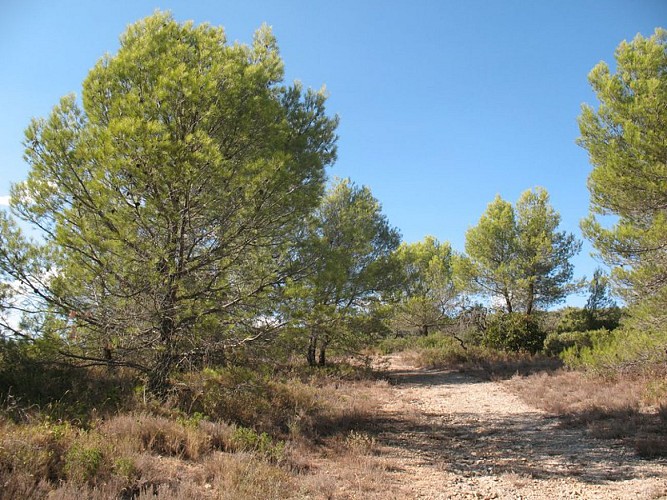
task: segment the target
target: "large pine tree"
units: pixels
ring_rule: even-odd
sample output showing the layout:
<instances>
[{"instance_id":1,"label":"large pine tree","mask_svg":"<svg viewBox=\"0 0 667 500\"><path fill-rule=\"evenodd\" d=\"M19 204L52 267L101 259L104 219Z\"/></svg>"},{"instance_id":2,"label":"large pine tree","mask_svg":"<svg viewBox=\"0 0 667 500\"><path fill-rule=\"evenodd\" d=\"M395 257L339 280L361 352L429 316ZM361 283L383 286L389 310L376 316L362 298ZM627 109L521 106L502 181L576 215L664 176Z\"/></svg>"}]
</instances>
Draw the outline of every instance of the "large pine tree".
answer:
<instances>
[{"instance_id":1,"label":"large pine tree","mask_svg":"<svg viewBox=\"0 0 667 500\"><path fill-rule=\"evenodd\" d=\"M63 351L85 362L132 366L146 373L152 390L159 393L166 387L169 373L188 353L223 347L235 328L262 315L262 300L285 279L291 235L302 218L316 207L323 190L324 167L335 159L336 120L324 115L324 94L282 84L283 66L273 34L266 26L258 30L251 45L227 44L221 27L177 23L167 14L157 13L127 28L117 54L101 58L83 83L82 108L73 96L65 97L46 119L34 120L26 132L26 157L30 166L29 179L13 188L12 201L16 213L42 230L43 240L40 244L16 243L16 235L7 231L2 235L0 261L4 272L40 298L49 319L48 326L64 339Z\"/></svg>"}]
</instances>

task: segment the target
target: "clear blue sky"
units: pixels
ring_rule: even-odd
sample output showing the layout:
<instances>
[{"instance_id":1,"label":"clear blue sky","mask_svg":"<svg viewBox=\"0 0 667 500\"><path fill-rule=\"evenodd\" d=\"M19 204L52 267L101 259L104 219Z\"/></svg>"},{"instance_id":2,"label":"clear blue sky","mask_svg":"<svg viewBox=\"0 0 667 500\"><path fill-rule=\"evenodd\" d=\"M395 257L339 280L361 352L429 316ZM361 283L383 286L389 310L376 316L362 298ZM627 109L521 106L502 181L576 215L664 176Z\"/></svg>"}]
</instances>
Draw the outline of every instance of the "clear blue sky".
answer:
<instances>
[{"instance_id":1,"label":"clear blue sky","mask_svg":"<svg viewBox=\"0 0 667 500\"><path fill-rule=\"evenodd\" d=\"M392 223L400 229L406 241L416 241L429 233L463 251L465 230L475 224L496 193L513 202L523 190L539 185L546 188L563 219L561 227L579 235L578 222L588 211L586 180L590 168L585 151L575 145L578 132L576 120L583 102L596 103L586 79L591 68L602 59L613 64L613 51L621 40L651 34L656 26L667 26L667 0L592 0L328 1L166 1L118 0L107 2L64 0L0 0L0 203L12 183L24 179L28 169L22 159L22 137L31 117L45 115L64 93L78 93L88 71L105 52L115 52L124 27L158 9L171 10L175 18L224 26L230 41L250 42L254 30L265 22L273 27L286 64L287 78L318 88L325 83L330 93L328 110L341 116L339 158L329 176L348 177L371 188ZM577 275L591 275L596 264L587 245L575 262Z\"/></svg>"}]
</instances>

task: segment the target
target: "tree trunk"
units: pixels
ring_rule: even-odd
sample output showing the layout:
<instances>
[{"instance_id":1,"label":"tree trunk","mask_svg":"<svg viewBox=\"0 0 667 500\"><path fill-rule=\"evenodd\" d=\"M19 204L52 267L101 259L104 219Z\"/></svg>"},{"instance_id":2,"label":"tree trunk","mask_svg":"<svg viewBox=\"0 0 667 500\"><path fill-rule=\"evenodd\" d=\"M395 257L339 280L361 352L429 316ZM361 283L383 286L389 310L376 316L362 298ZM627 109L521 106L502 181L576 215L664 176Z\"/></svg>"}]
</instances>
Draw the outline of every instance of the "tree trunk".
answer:
<instances>
[{"instance_id":1,"label":"tree trunk","mask_svg":"<svg viewBox=\"0 0 667 500\"><path fill-rule=\"evenodd\" d=\"M534 284L530 282L528 289L528 299L526 309L526 315L531 315L533 309L534 299Z\"/></svg>"},{"instance_id":2,"label":"tree trunk","mask_svg":"<svg viewBox=\"0 0 667 500\"><path fill-rule=\"evenodd\" d=\"M316 366L317 339L318 340L317 334L312 333L310 337L308 349L307 354L307 359L309 366Z\"/></svg>"},{"instance_id":3,"label":"tree trunk","mask_svg":"<svg viewBox=\"0 0 667 500\"><path fill-rule=\"evenodd\" d=\"M148 375L147 388L147 392L161 400L166 398L169 388L169 374L172 368L173 358L169 352L163 352L158 357L156 364Z\"/></svg>"},{"instance_id":4,"label":"tree trunk","mask_svg":"<svg viewBox=\"0 0 667 500\"><path fill-rule=\"evenodd\" d=\"M160 326L160 343L162 350L157 353L155 363L152 369L149 373L147 387L148 392L160 399L164 399L168 393L169 387L169 376L172 369L175 357L174 354L174 345L175 323L173 317L168 313L163 313ZM174 304L175 291L172 286L170 292L167 298L167 304ZM170 311L166 307L165 311Z\"/></svg>"},{"instance_id":5,"label":"tree trunk","mask_svg":"<svg viewBox=\"0 0 667 500\"><path fill-rule=\"evenodd\" d=\"M511 314L513 311L512 303L508 292L506 289L503 293L504 298L505 298L507 310L507 312Z\"/></svg>"},{"instance_id":6,"label":"tree trunk","mask_svg":"<svg viewBox=\"0 0 667 500\"><path fill-rule=\"evenodd\" d=\"M326 353L325 355L326 349L326 343L323 342L320 348L318 364L320 365L318 366L325 366L326 362Z\"/></svg>"},{"instance_id":7,"label":"tree trunk","mask_svg":"<svg viewBox=\"0 0 667 500\"><path fill-rule=\"evenodd\" d=\"M427 336L429 332L429 325L425 324L423 326L422 324L419 328L420 335L425 336Z\"/></svg>"},{"instance_id":8,"label":"tree trunk","mask_svg":"<svg viewBox=\"0 0 667 500\"><path fill-rule=\"evenodd\" d=\"M597 329L596 320L596 310L588 309L589 308L584 308L584 316L587 330L592 330Z\"/></svg>"}]
</instances>

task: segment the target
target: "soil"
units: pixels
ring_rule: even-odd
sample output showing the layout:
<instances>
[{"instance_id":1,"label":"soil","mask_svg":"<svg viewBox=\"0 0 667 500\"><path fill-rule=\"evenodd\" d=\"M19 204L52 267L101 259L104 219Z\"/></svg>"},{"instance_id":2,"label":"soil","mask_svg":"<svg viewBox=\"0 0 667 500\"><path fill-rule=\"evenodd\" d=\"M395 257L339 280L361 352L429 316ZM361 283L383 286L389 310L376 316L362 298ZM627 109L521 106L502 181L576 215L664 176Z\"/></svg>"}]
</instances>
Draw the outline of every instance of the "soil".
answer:
<instances>
[{"instance_id":1,"label":"soil","mask_svg":"<svg viewBox=\"0 0 667 500\"><path fill-rule=\"evenodd\" d=\"M583 428L567 428L561 421L525 404L500 382L486 381L460 372L416 369L399 356L390 356L387 374L392 385L370 431L380 445L376 455L386 464L388 481L385 491L377 496L384 498L456 499L618 499L635 498L648 499L667 498L667 460L642 460L620 442L593 439Z\"/></svg>"}]
</instances>

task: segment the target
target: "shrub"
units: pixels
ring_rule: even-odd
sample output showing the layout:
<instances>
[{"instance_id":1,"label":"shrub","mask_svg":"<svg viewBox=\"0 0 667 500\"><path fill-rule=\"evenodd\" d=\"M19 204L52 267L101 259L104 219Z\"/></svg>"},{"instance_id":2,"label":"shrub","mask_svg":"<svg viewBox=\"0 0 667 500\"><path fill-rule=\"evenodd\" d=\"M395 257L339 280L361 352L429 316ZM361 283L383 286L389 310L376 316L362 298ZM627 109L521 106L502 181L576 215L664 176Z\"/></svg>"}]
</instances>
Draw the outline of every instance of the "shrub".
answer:
<instances>
[{"instance_id":1,"label":"shrub","mask_svg":"<svg viewBox=\"0 0 667 500\"><path fill-rule=\"evenodd\" d=\"M544 353L553 356L560 355L563 351L568 350L578 354L584 348L589 348L593 346L594 342L607 337L609 335L609 331L605 329L581 331L574 331L558 333L554 332L547 335L544 341Z\"/></svg>"},{"instance_id":2,"label":"shrub","mask_svg":"<svg viewBox=\"0 0 667 500\"><path fill-rule=\"evenodd\" d=\"M172 456L190 460L196 460L208 452L211 446L209 437L197 428L162 417L144 414L132 415L118 415L104 423L99 430L102 434L117 443L123 443L127 449L137 452L148 452L165 456Z\"/></svg>"},{"instance_id":3,"label":"shrub","mask_svg":"<svg viewBox=\"0 0 667 500\"><path fill-rule=\"evenodd\" d=\"M371 454L375 452L377 447L377 442L375 438L369 434L351 430L345 438L345 443L348 448L362 455Z\"/></svg>"},{"instance_id":4,"label":"shrub","mask_svg":"<svg viewBox=\"0 0 667 500\"><path fill-rule=\"evenodd\" d=\"M398 337L390 337L386 338L379 342L378 347L380 354L385 355L391 354L396 352L400 352L408 349L414 346L416 338L412 336L402 336Z\"/></svg>"},{"instance_id":5,"label":"shrub","mask_svg":"<svg viewBox=\"0 0 667 500\"><path fill-rule=\"evenodd\" d=\"M506 351L511 351L515 352L526 351L534 353L542 349L545 339L545 335L536 319L528 315L517 313L507 313L494 315L490 320L483 338L483 343L485 346Z\"/></svg>"},{"instance_id":6,"label":"shrub","mask_svg":"<svg viewBox=\"0 0 667 500\"><path fill-rule=\"evenodd\" d=\"M131 482L137 478L139 474L139 471L137 467L134 458L122 456L115 459L113 463L113 471L115 475L120 477L127 481L127 482Z\"/></svg>"},{"instance_id":7,"label":"shrub","mask_svg":"<svg viewBox=\"0 0 667 500\"><path fill-rule=\"evenodd\" d=\"M651 374L645 388L644 399L650 404L657 406L659 410L659 415L665 422L667 425L667 377L664 371L661 370L656 373Z\"/></svg>"},{"instance_id":8,"label":"shrub","mask_svg":"<svg viewBox=\"0 0 667 500\"><path fill-rule=\"evenodd\" d=\"M579 332L589 330L589 322L585 309L576 307L567 307L555 313L560 317L555 328L558 333L571 332Z\"/></svg>"},{"instance_id":9,"label":"shrub","mask_svg":"<svg viewBox=\"0 0 667 500\"><path fill-rule=\"evenodd\" d=\"M667 457L667 436L659 436L653 435L651 436L640 436L635 441L635 450L640 457L651 459L662 457Z\"/></svg>"},{"instance_id":10,"label":"shrub","mask_svg":"<svg viewBox=\"0 0 667 500\"><path fill-rule=\"evenodd\" d=\"M261 456L271 460L277 461L282 458L284 449L284 442L275 442L266 432L258 433L251 429L243 427L239 427L234 430L230 441L231 447L231 451L251 451L255 452Z\"/></svg>"},{"instance_id":11,"label":"shrub","mask_svg":"<svg viewBox=\"0 0 667 500\"><path fill-rule=\"evenodd\" d=\"M455 339L453 335L445 332L435 332L425 336L416 336L412 335L400 337L387 338L383 340L378 344L378 348L382 354L389 354L402 351L414 349L441 349L446 351L453 350L457 352L464 352L459 341Z\"/></svg>"},{"instance_id":12,"label":"shrub","mask_svg":"<svg viewBox=\"0 0 667 500\"><path fill-rule=\"evenodd\" d=\"M573 346L564 350L560 356L569 367L587 369L599 373L614 373L620 371L632 371L636 372L649 371L656 367L663 366L667 359L667 331L651 330L641 330L626 326L610 332L599 330L591 332L591 345L579 348Z\"/></svg>"},{"instance_id":13,"label":"shrub","mask_svg":"<svg viewBox=\"0 0 667 500\"><path fill-rule=\"evenodd\" d=\"M437 368L457 366L470 360L470 353L465 351L460 345L453 343L429 347L419 347L416 351L416 362L421 366L433 368Z\"/></svg>"},{"instance_id":14,"label":"shrub","mask_svg":"<svg viewBox=\"0 0 667 500\"><path fill-rule=\"evenodd\" d=\"M96 479L104 458L102 451L99 447L93 446L83 446L79 444L75 444L66 452L64 460L64 471L68 479L76 483L83 483L92 482Z\"/></svg>"},{"instance_id":15,"label":"shrub","mask_svg":"<svg viewBox=\"0 0 667 500\"><path fill-rule=\"evenodd\" d=\"M48 421L37 425L20 426L8 429L0 447L3 451L4 466L11 470L21 470L30 474L37 478L43 478L50 481L57 481L65 478L63 458L66 451L74 440L76 433L68 424L52 424Z\"/></svg>"},{"instance_id":16,"label":"shrub","mask_svg":"<svg viewBox=\"0 0 667 500\"><path fill-rule=\"evenodd\" d=\"M121 408L131 406L134 400L131 396L136 374L124 369L110 370L102 367L82 368L64 364L53 364L55 357L50 354L50 350L55 349L48 339L41 339L33 345L27 342L0 340L0 407L4 407L4 414L16 421L26 421L37 414L49 416L52 420L67 421L86 426L99 414L110 414Z\"/></svg>"},{"instance_id":17,"label":"shrub","mask_svg":"<svg viewBox=\"0 0 667 500\"><path fill-rule=\"evenodd\" d=\"M568 307L559 312L560 318L556 328L559 333L576 331L579 332L601 329L614 330L619 326L622 315L622 311L619 307L614 306L591 311L584 308Z\"/></svg>"},{"instance_id":18,"label":"shrub","mask_svg":"<svg viewBox=\"0 0 667 500\"><path fill-rule=\"evenodd\" d=\"M229 422L245 427L272 434L289 432L290 426L295 419L306 414L311 414L317 410L319 403L316 389L296 380L273 380L267 375L262 375L246 368L229 367L216 370L209 369L199 372L184 375L184 383L178 396L177 405L184 411L189 414L198 412L212 420Z\"/></svg>"}]
</instances>

